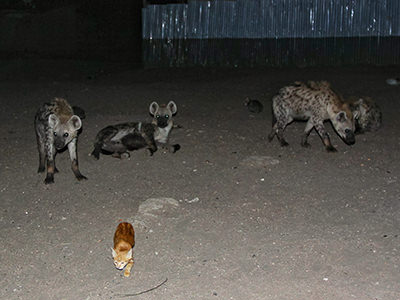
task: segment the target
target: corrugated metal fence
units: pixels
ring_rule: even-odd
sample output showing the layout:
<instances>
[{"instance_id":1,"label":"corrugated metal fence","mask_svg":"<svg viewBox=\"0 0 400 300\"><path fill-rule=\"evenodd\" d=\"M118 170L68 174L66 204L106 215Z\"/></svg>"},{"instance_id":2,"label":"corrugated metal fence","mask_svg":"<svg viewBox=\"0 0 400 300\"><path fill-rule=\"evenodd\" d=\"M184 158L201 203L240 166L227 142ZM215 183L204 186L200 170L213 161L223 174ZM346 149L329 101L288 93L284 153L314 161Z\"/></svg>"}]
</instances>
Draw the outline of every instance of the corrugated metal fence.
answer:
<instances>
[{"instance_id":1,"label":"corrugated metal fence","mask_svg":"<svg viewBox=\"0 0 400 300\"><path fill-rule=\"evenodd\" d=\"M235 66L244 65L271 65L275 66L292 65L305 65L372 64L400 64L400 0L218 0L214 1L190 1L186 4L151 5L143 9L143 58L146 66L222 65Z\"/></svg>"}]
</instances>

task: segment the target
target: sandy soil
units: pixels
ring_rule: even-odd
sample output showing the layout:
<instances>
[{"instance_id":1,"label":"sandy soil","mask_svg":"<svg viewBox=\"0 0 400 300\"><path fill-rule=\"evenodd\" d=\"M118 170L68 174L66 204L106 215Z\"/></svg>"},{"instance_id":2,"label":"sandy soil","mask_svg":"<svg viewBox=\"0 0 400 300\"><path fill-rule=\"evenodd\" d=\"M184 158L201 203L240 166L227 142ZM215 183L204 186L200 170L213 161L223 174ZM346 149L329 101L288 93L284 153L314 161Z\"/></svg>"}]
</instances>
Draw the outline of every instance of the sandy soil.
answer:
<instances>
[{"instance_id":1,"label":"sandy soil","mask_svg":"<svg viewBox=\"0 0 400 300\"><path fill-rule=\"evenodd\" d=\"M399 68L357 67L289 69L155 69L143 70L124 65L77 62L15 60L1 62L0 85L1 117L0 140L0 229L1 244L0 299L119 299L154 287L168 279L163 285L152 291L124 299L249 299L400 300L400 187L399 87L386 85L385 78L399 76ZM311 149L302 149L299 138L305 123L294 123L285 130L290 147L282 149L276 140L269 144L266 138L271 126L270 98L279 88L293 80L326 79L344 95L368 95L374 97L383 110L384 124L378 132L358 136L355 146L346 146L327 124L338 153L327 153L315 131L310 137ZM105 125L132 120L150 120L148 105L155 100L162 102L176 100L178 112L174 120L183 127L172 132L172 141L181 144L181 150L174 154L157 151L152 158L144 151L133 152L130 159L120 160L105 155L97 162L88 156L96 133ZM71 172L68 152L60 153L56 160L59 170L53 185L45 186L43 174L37 174L38 160L33 121L38 106L56 96L66 97L71 104L83 107L87 114L79 141L79 160L82 173L89 179L78 183ZM136 230L135 263L132 276L127 279L113 266L110 249L115 228L121 220L132 221ZM250 114L242 104L247 95L264 103L265 109L261 114Z\"/></svg>"}]
</instances>

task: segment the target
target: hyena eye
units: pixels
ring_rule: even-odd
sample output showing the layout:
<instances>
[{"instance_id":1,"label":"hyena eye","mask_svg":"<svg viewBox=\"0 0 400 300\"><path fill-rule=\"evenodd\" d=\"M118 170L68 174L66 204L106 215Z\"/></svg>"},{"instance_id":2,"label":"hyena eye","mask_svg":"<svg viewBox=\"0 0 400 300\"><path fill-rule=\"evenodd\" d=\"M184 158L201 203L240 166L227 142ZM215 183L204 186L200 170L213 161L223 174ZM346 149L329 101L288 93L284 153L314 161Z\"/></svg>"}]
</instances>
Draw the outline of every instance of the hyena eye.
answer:
<instances>
[{"instance_id":1,"label":"hyena eye","mask_svg":"<svg viewBox=\"0 0 400 300\"><path fill-rule=\"evenodd\" d=\"M160 115L156 115L157 120L159 117L160 119Z\"/></svg>"},{"instance_id":2,"label":"hyena eye","mask_svg":"<svg viewBox=\"0 0 400 300\"><path fill-rule=\"evenodd\" d=\"M169 116L170 115L165 115L165 119L166 117L168 120Z\"/></svg>"},{"instance_id":3,"label":"hyena eye","mask_svg":"<svg viewBox=\"0 0 400 300\"><path fill-rule=\"evenodd\" d=\"M57 136L57 132L52 133L55 135L53 136Z\"/></svg>"},{"instance_id":4,"label":"hyena eye","mask_svg":"<svg viewBox=\"0 0 400 300\"><path fill-rule=\"evenodd\" d=\"M65 138L69 136L69 134L68 133L64 133L64 135L63 135Z\"/></svg>"}]
</instances>

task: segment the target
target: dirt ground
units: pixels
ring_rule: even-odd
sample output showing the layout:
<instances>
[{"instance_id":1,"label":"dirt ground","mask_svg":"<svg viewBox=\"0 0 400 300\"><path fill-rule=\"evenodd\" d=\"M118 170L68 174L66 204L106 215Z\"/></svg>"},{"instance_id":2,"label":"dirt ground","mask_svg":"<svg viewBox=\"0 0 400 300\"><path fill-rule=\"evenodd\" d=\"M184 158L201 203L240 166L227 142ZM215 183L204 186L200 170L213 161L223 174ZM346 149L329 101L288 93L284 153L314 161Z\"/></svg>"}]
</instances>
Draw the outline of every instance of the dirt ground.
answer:
<instances>
[{"instance_id":1,"label":"dirt ground","mask_svg":"<svg viewBox=\"0 0 400 300\"><path fill-rule=\"evenodd\" d=\"M0 81L1 122L0 135L0 238L0 299L175 299L249 299L400 300L400 195L399 181L400 165L400 87L386 85L386 78L400 76L399 68L389 67L285 68L279 69L142 69L124 65L66 61L13 60L1 62ZM300 147L300 136L306 124L294 123L285 130L289 147L281 148L275 139L269 144L266 137L271 127L270 98L280 88L294 80L330 80L335 89L345 95L368 95L375 99L383 111L383 126L379 131L358 136L354 146L345 145L326 123L338 153L327 153L315 131L310 136L311 149ZM130 159L120 160L105 155L95 162L89 155L96 133L106 125L133 120L149 120L148 107L155 100L161 103L174 99L179 109L173 121L183 127L172 132L171 141L181 145L181 150L174 154L160 150L151 157L143 150L133 152ZM44 185L44 174L37 174L38 158L33 122L37 107L56 96L66 97L70 103L84 108L87 114L78 143L80 169L89 180L78 183L72 172L67 151L58 155L56 160L59 171L52 185ZM128 279L112 265L111 252L113 232L121 220L132 222L136 229L135 264ZM252 114L242 105L246 96L260 100L265 108L261 114Z\"/></svg>"}]
</instances>

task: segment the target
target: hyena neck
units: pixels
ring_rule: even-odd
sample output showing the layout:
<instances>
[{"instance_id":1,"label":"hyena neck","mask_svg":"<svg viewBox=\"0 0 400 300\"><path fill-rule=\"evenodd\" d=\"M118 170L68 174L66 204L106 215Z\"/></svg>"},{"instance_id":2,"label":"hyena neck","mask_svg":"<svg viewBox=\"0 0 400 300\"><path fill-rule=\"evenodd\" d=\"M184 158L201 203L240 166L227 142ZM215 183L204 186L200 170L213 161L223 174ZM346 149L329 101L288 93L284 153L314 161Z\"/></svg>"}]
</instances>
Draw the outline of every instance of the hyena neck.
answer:
<instances>
[{"instance_id":1,"label":"hyena neck","mask_svg":"<svg viewBox=\"0 0 400 300\"><path fill-rule=\"evenodd\" d=\"M168 141L169 132L170 132L173 126L173 121L169 122L168 126L161 128L156 125L155 126L155 132L154 137L155 141L162 143L167 143Z\"/></svg>"}]
</instances>

